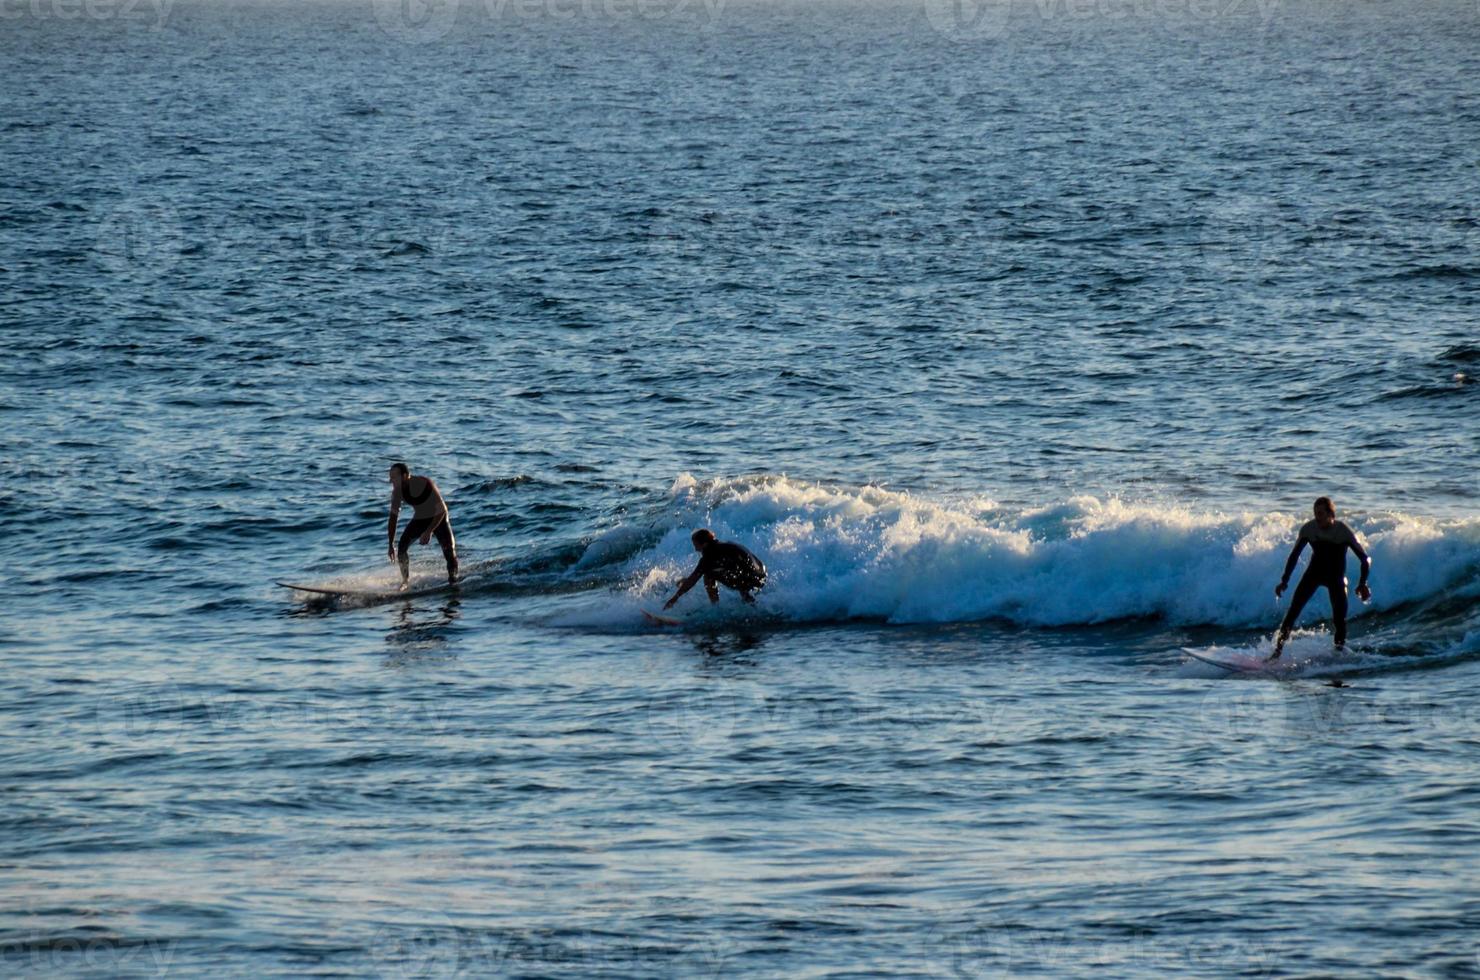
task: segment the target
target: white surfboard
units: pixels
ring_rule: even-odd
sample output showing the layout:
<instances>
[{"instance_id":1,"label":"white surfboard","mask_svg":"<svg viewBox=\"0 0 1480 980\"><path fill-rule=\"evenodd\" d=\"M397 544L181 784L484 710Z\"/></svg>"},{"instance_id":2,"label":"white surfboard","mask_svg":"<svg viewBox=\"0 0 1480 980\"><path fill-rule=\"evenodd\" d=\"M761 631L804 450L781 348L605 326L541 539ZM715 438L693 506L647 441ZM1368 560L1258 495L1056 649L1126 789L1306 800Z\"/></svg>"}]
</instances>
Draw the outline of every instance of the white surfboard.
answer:
<instances>
[{"instance_id":1,"label":"white surfboard","mask_svg":"<svg viewBox=\"0 0 1480 980\"><path fill-rule=\"evenodd\" d=\"M1288 662L1280 660L1270 661L1261 656L1221 650L1217 656L1189 648L1182 648L1182 652L1199 661L1213 665L1234 673L1264 673L1281 668Z\"/></svg>"},{"instance_id":2,"label":"white surfboard","mask_svg":"<svg viewBox=\"0 0 1480 980\"><path fill-rule=\"evenodd\" d=\"M452 591L458 588L459 583L444 583L400 590L372 589L354 589L334 588L278 581L275 585L305 593L333 597L378 600L391 600L423 596Z\"/></svg>"}]
</instances>

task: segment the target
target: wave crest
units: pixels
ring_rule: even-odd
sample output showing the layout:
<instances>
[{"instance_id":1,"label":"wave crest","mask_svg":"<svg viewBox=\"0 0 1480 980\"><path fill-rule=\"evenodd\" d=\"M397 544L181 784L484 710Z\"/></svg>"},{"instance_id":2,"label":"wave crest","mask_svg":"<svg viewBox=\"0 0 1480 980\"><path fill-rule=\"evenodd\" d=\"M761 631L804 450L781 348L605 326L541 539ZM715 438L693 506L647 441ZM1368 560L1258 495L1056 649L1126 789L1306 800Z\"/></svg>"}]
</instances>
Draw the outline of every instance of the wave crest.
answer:
<instances>
[{"instance_id":1,"label":"wave crest","mask_svg":"<svg viewBox=\"0 0 1480 980\"><path fill-rule=\"evenodd\" d=\"M655 542L628 558L623 571L636 598L656 597L693 565L689 531L707 525L722 538L739 541L762 557L771 572L761 607L771 614L800 622L870 619L899 623L940 623L997 619L1033 626L1061 626L1153 617L1180 624L1271 625L1280 615L1271 594L1303 516L1276 512L1208 513L1163 503L1080 497L1039 507L1007 507L985 498L939 500L878 487L831 486L772 476L700 481L685 473L673 483ZM1432 597L1474 579L1480 568L1480 521L1440 521L1389 513L1343 515L1373 555L1374 603L1354 606L1354 616ZM1312 617L1326 610L1323 594L1311 603ZM613 544L602 535L590 547L604 552ZM630 528L610 532L630 542Z\"/></svg>"}]
</instances>

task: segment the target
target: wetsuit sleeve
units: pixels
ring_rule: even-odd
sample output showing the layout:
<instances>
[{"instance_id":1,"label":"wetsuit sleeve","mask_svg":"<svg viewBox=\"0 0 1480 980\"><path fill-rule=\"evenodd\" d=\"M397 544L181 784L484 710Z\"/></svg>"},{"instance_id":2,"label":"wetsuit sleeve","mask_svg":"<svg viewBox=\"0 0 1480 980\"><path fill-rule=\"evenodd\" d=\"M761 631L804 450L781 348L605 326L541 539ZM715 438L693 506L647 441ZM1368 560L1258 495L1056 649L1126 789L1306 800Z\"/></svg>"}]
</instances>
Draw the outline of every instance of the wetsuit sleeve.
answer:
<instances>
[{"instance_id":1,"label":"wetsuit sleeve","mask_svg":"<svg viewBox=\"0 0 1480 980\"><path fill-rule=\"evenodd\" d=\"M1361 568L1359 588L1366 585L1370 574L1371 560L1359 542L1354 532L1348 528L1349 540L1349 546L1360 562Z\"/></svg>"},{"instance_id":2,"label":"wetsuit sleeve","mask_svg":"<svg viewBox=\"0 0 1480 980\"><path fill-rule=\"evenodd\" d=\"M697 567L694 572L681 582L677 590L664 606L665 610L673 605L698 582L702 573Z\"/></svg>"},{"instance_id":3,"label":"wetsuit sleeve","mask_svg":"<svg viewBox=\"0 0 1480 980\"><path fill-rule=\"evenodd\" d=\"M1303 527L1288 557L1281 580L1282 584L1288 584L1291 575L1295 568L1301 553L1306 545L1306 540Z\"/></svg>"}]
</instances>

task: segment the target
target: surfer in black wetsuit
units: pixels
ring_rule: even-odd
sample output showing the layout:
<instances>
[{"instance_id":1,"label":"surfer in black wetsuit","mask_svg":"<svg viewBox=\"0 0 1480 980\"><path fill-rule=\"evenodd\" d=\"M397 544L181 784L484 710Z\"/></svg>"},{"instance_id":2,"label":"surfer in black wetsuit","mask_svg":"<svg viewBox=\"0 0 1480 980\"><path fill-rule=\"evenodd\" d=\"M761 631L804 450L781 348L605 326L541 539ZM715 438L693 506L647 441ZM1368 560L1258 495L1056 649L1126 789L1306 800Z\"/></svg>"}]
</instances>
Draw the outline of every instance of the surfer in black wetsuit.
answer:
<instances>
[{"instance_id":1,"label":"surfer in black wetsuit","mask_svg":"<svg viewBox=\"0 0 1480 980\"><path fill-rule=\"evenodd\" d=\"M1313 507L1314 519L1303 525L1287 561L1282 579L1274 591L1277 599L1284 593L1302 550L1310 543L1312 555L1306 571L1297 585L1288 611L1283 621L1271 660L1279 657L1302 609L1319 587L1327 588L1333 612L1333 628L1335 647L1343 648L1346 639L1347 585L1345 574L1347 548L1351 549L1361 563L1361 573L1356 595L1365 603L1372 595L1367 584L1371 565L1371 560L1349 527L1336 519L1336 511L1330 498L1322 496L1316 500Z\"/></svg>"},{"instance_id":2,"label":"surfer in black wetsuit","mask_svg":"<svg viewBox=\"0 0 1480 980\"><path fill-rule=\"evenodd\" d=\"M739 592L743 601L754 604L755 600L753 593L764 587L767 572L761 560L741 545L717 540L715 535L706 528L694 531L691 538L695 550L702 554L696 569L679 586L676 592L664 605L665 610L669 609L702 578L711 603L719 602L718 585L722 584Z\"/></svg>"},{"instance_id":3,"label":"surfer in black wetsuit","mask_svg":"<svg viewBox=\"0 0 1480 980\"><path fill-rule=\"evenodd\" d=\"M449 585L457 581L458 561L447 506L434 481L429 477L411 474L406 464L398 462L389 467L388 476L392 488L388 529L388 557L398 561L402 577L402 588L406 587L409 576L409 548L412 540L419 538L419 544L426 545L435 534L446 561ZM413 519L407 523L397 546L396 529L402 501L410 503L414 508Z\"/></svg>"}]
</instances>

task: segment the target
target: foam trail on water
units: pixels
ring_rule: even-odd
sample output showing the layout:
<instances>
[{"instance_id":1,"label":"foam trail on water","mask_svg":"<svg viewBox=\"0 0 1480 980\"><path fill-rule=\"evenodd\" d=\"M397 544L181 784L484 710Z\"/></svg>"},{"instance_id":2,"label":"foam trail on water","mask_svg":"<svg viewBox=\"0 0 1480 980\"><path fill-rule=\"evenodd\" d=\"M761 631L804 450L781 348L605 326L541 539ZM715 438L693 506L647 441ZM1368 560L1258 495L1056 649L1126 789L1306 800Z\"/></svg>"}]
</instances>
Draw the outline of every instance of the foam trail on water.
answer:
<instances>
[{"instance_id":1,"label":"foam trail on water","mask_svg":"<svg viewBox=\"0 0 1480 980\"><path fill-rule=\"evenodd\" d=\"M1127 618L1160 617L1174 623L1273 627L1283 613L1271 594L1303 516L1293 514L1201 512L1175 505L1080 497L1037 508L1005 508L985 499L944 501L873 487L835 487L771 477L700 482L684 474L673 484L659 540L627 560L622 569L627 586L624 603L655 602L694 566L689 532L700 525L751 548L765 560L771 576L759 610L798 623L870 618L897 623L942 623L1000 618L1035 627L1091 624ZM1473 583L1480 568L1480 521L1435 521L1395 514L1343 515L1366 543L1374 561L1374 603L1352 603L1353 618ZM625 618L610 608L572 613L566 622L609 623ZM1309 604L1304 623L1330 613L1323 592ZM701 591L684 599L685 615L707 615ZM589 546L598 553L612 548L604 534ZM617 527L609 534L628 541L632 530Z\"/></svg>"},{"instance_id":2,"label":"foam trail on water","mask_svg":"<svg viewBox=\"0 0 1480 980\"><path fill-rule=\"evenodd\" d=\"M1179 666L1181 676L1205 679L1270 679L1315 678L1371 671L1396 669L1422 661L1423 657L1391 656L1354 641L1341 651L1334 648L1331 635L1323 629L1294 632L1286 646L1280 659L1266 664L1259 673L1231 671L1189 657ZM1214 646L1198 649L1198 653L1225 661L1233 661L1237 656L1252 657L1263 662L1274 650L1272 633L1249 646Z\"/></svg>"}]
</instances>

